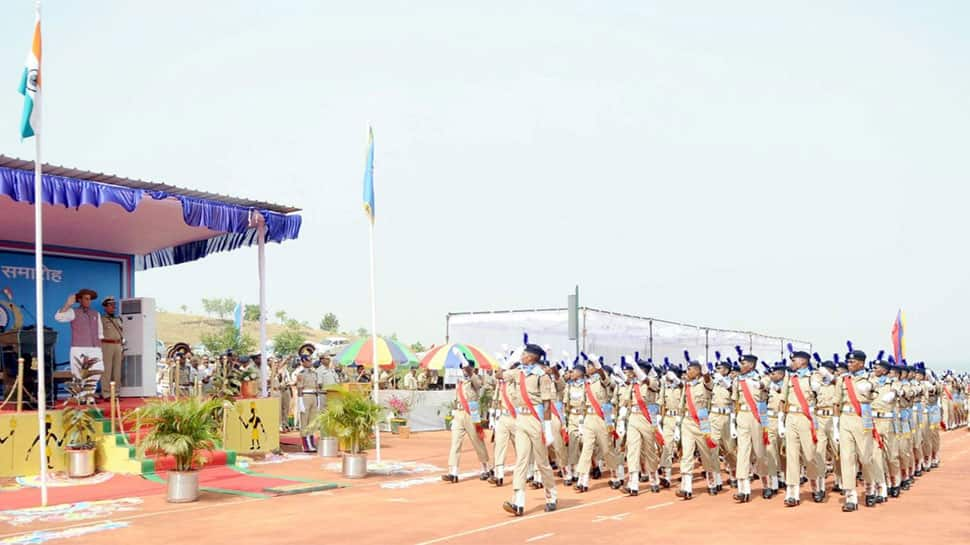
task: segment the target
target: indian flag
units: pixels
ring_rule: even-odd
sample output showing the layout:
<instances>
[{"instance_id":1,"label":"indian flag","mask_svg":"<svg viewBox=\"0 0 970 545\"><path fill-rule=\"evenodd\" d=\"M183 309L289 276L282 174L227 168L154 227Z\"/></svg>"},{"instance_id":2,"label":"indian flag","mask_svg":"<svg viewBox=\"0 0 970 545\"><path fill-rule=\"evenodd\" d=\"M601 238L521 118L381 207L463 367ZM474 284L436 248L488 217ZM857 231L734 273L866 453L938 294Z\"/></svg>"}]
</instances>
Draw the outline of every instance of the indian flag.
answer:
<instances>
[{"instance_id":1,"label":"indian flag","mask_svg":"<svg viewBox=\"0 0 970 545\"><path fill-rule=\"evenodd\" d=\"M27 56L18 91L24 96L24 105L21 124L21 137L25 139L34 136L39 129L39 110L36 106L41 87L41 37L40 14L38 10L36 18L31 50Z\"/></svg>"}]
</instances>

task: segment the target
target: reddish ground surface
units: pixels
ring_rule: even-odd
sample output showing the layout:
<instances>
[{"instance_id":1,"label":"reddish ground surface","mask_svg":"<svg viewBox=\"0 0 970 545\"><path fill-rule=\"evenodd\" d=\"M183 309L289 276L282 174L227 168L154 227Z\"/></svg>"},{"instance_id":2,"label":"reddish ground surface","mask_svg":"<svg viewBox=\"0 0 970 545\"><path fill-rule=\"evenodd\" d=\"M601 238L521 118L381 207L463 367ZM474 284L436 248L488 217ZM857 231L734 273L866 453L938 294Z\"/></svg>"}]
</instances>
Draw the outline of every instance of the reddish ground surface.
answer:
<instances>
[{"instance_id":1,"label":"reddish ground surface","mask_svg":"<svg viewBox=\"0 0 970 545\"><path fill-rule=\"evenodd\" d=\"M109 520L129 523L129 527L58 541L91 544L136 543L140 545L203 542L207 545L255 543L356 543L365 544L500 543L583 544L637 542L752 544L756 543L809 544L969 544L970 489L965 484L970 476L970 434L964 429L944 434L944 458L942 466L918 479L913 489L887 504L849 514L840 513L840 495L830 495L824 504L812 504L805 487L800 508L784 509L780 496L768 501L758 498L745 505L734 504L729 493L713 497L699 495L689 503L677 499L672 490L630 498L608 488L606 479L595 481L592 492L580 496L570 490L560 490L560 510L553 513L542 512L542 491L529 491L526 517L514 518L501 510L501 503L511 495L510 485L497 489L472 477L457 484L434 482L399 488L385 488L380 485L436 475L374 477L348 482L320 466L333 460L314 459L254 466L256 472L344 482L350 487L332 491L259 499L204 493L197 504L168 505L160 495L148 496L136 512L118 514ZM445 466L448 434L439 432L413 435L408 440L384 436L384 459L417 461ZM71 524L37 524L27 527L0 526L0 542L37 530L59 530L99 523L98 519ZM463 458L463 471L474 471L474 454L469 450Z\"/></svg>"}]
</instances>

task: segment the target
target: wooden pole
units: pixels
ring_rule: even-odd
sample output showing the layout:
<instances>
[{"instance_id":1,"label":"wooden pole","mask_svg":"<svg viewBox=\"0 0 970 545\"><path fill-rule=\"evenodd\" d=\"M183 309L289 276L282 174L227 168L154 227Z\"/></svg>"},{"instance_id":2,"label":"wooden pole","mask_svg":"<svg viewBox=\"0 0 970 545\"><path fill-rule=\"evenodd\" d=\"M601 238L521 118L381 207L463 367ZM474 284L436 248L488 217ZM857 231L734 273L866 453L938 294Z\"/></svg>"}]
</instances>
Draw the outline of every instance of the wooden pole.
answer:
<instances>
[{"instance_id":1,"label":"wooden pole","mask_svg":"<svg viewBox=\"0 0 970 545\"><path fill-rule=\"evenodd\" d=\"M18 371L16 383L17 393L17 407L16 411L19 415L22 411L23 389L24 362L24 358L18 358Z\"/></svg>"},{"instance_id":2,"label":"wooden pole","mask_svg":"<svg viewBox=\"0 0 970 545\"><path fill-rule=\"evenodd\" d=\"M180 373L181 361L180 363L176 357L176 363L174 375L174 396L177 400L179 396L180 385L181 387L180 378Z\"/></svg>"}]
</instances>

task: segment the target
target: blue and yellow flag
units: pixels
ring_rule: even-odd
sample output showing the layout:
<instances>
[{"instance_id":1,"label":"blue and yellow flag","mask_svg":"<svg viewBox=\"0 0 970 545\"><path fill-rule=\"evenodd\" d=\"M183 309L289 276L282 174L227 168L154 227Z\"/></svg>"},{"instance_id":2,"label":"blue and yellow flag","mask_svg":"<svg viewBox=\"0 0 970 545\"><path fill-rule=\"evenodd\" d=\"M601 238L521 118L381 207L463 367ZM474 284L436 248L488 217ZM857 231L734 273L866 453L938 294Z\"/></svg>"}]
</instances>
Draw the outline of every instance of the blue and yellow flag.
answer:
<instances>
[{"instance_id":1,"label":"blue and yellow flag","mask_svg":"<svg viewBox=\"0 0 970 545\"><path fill-rule=\"evenodd\" d=\"M373 178L374 144L373 130L369 127L368 141L363 188L363 206L366 214L373 225L375 218L375 202Z\"/></svg>"}]
</instances>

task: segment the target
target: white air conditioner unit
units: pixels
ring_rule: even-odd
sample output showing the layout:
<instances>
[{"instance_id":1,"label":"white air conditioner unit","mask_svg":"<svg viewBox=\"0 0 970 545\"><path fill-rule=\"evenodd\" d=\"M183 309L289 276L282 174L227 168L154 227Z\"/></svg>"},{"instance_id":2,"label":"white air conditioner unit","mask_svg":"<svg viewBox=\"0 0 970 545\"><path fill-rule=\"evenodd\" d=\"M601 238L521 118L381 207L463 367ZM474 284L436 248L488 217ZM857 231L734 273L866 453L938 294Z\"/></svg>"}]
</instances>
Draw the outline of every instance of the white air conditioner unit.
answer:
<instances>
[{"instance_id":1,"label":"white air conditioner unit","mask_svg":"<svg viewBox=\"0 0 970 545\"><path fill-rule=\"evenodd\" d=\"M122 299L120 311L126 343L122 368L121 387L118 395L124 397L153 397L157 395L156 386L156 315L154 298L133 298L131 299Z\"/></svg>"}]
</instances>

